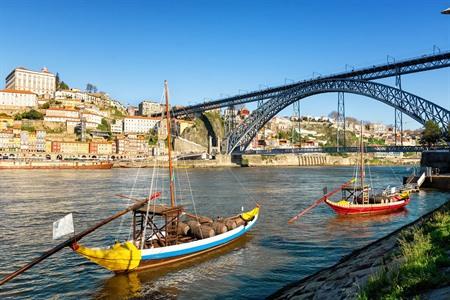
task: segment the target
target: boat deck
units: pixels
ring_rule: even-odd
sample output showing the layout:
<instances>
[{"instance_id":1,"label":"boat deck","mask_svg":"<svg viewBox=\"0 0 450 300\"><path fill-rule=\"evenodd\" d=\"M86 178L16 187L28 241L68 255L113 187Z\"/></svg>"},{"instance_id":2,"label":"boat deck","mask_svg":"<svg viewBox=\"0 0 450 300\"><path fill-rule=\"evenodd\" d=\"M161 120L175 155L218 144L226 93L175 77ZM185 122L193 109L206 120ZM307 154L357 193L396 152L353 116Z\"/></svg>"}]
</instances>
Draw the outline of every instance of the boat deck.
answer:
<instances>
[{"instance_id":1,"label":"boat deck","mask_svg":"<svg viewBox=\"0 0 450 300\"><path fill-rule=\"evenodd\" d=\"M161 216L167 215L173 213L174 213L185 210L183 206L176 206L172 207L165 205L163 205L149 204L148 209L148 213L151 214ZM135 210L135 212L140 212L138 213L146 214L147 212L147 205L145 205Z\"/></svg>"}]
</instances>

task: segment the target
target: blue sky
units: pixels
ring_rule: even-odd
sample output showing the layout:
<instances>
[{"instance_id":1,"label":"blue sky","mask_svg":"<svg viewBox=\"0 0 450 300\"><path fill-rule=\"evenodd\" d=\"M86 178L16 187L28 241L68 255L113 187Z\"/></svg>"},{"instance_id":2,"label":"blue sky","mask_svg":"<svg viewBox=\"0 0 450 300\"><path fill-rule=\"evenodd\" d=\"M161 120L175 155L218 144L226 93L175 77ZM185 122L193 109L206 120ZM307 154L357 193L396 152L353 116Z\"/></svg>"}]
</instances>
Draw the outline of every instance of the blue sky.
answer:
<instances>
[{"instance_id":1,"label":"blue sky","mask_svg":"<svg viewBox=\"0 0 450 300\"><path fill-rule=\"evenodd\" d=\"M314 72L323 74L344 71L346 63L358 67L386 62L387 55L400 59L431 53L435 44L442 50L450 50L450 15L441 15L440 11L450 6L450 1L429 0L425 1L410 0L406 1L375 0L359 1L116 1L37 1L3 0L0 5L0 25L2 29L2 44L0 48L0 76L5 77L15 67L22 66L32 69L39 69L44 66L55 72L72 87L83 88L90 82L124 103L136 104L143 99L160 100L164 79L169 80L173 104L188 104L258 89L262 87L282 84L286 79L301 80L311 77ZM403 77L403 88L450 109L450 70L445 69ZM357 96L346 95L347 115L367 120L393 123L393 109L373 100ZM303 114L326 115L337 107L337 94L326 94L305 99L302 103ZM405 117L405 127L417 128L415 121ZM382 81L394 85L394 78ZM283 114L291 113L289 108Z\"/></svg>"}]
</instances>

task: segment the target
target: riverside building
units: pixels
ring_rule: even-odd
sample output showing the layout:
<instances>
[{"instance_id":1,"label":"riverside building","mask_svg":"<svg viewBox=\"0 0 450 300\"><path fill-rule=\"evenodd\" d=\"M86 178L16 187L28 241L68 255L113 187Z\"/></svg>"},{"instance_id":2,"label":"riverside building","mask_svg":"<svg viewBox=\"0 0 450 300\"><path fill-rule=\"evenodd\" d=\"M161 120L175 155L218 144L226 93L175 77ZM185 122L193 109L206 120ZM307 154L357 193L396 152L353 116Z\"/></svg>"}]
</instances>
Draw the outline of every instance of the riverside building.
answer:
<instances>
[{"instance_id":1,"label":"riverside building","mask_svg":"<svg viewBox=\"0 0 450 300\"><path fill-rule=\"evenodd\" d=\"M13 70L6 78L6 89L13 90L26 91L30 91L34 93L43 98L49 99L53 98L55 93L56 87L56 78L55 74L51 73L44 67L41 72L29 70L21 67Z\"/></svg>"}]
</instances>

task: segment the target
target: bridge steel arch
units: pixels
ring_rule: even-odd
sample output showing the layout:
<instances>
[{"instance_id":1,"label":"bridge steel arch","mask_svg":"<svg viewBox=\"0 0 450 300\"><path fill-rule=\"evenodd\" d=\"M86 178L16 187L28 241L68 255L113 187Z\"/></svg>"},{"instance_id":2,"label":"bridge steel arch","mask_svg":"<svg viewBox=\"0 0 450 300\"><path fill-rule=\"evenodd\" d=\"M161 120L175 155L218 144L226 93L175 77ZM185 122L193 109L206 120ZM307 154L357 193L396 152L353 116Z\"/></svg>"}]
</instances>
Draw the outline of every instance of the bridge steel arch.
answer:
<instances>
[{"instance_id":1,"label":"bridge steel arch","mask_svg":"<svg viewBox=\"0 0 450 300\"><path fill-rule=\"evenodd\" d=\"M356 94L369 97L379 101L399 110L418 122L422 124L429 120L435 120L445 133L450 119L450 112L444 108L418 96L390 86L374 82L369 81L346 79L327 79L295 87L280 94L265 102L262 106L257 109L227 137L223 148L230 154L238 148L241 152L246 149L251 141L262 127L279 112L296 101L311 96L324 93L337 92L342 92Z\"/></svg>"}]
</instances>

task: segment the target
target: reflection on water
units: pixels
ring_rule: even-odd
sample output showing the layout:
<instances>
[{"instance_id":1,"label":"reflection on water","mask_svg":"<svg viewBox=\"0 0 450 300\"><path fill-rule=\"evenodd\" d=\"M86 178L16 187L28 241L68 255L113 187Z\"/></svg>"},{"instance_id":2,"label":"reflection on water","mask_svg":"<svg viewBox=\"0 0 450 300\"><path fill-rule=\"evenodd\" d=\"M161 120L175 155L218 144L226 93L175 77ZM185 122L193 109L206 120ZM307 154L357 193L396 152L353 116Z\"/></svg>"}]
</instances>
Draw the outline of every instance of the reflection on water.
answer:
<instances>
[{"instance_id":1,"label":"reflection on water","mask_svg":"<svg viewBox=\"0 0 450 300\"><path fill-rule=\"evenodd\" d=\"M392 214L369 216L337 216L325 205L319 206L294 224L288 225L287 220L321 196L323 187L333 188L348 180L352 172L351 168L340 167L335 168L262 168L185 170L189 175L198 213L214 216L236 214L243 204L247 209L253 206L253 199L262 204L261 216L257 224L246 237L216 252L170 266L138 273L115 275L90 263L66 249L27 272L0 289L0 299L38 299L56 297L67 299L88 298L104 299L143 298L178 298L182 299L241 298L261 299L289 282L297 280L333 263L351 251L391 232L412 221L449 199L449 193L424 191L414 195L407 209ZM51 238L51 223L69 212L74 212L75 230L79 231L125 207L128 201L113 196L120 193L140 197L147 195L152 169L141 169L134 190L130 190L136 177L137 169L114 169L105 171L14 171L2 172L0 183L0 277L11 271L58 243ZM86 237L83 242L89 246L111 245L115 239L128 239L130 216L117 220ZM372 184L381 186L399 184L399 176L407 174L406 168L394 168L395 176L391 167L371 167ZM179 198L181 203L192 209L189 199ZM188 190L187 186L177 183L179 190Z\"/></svg>"}]
</instances>

